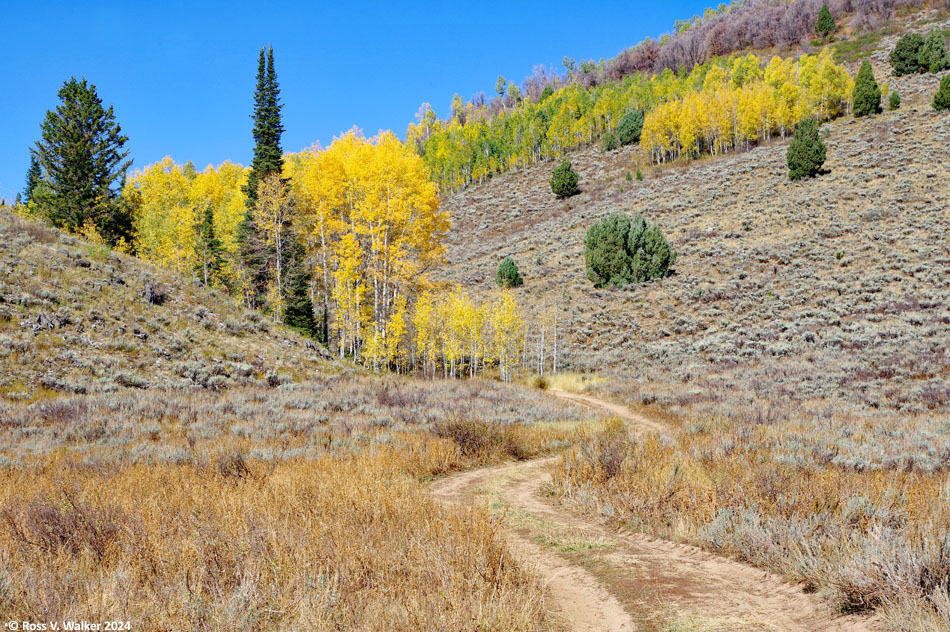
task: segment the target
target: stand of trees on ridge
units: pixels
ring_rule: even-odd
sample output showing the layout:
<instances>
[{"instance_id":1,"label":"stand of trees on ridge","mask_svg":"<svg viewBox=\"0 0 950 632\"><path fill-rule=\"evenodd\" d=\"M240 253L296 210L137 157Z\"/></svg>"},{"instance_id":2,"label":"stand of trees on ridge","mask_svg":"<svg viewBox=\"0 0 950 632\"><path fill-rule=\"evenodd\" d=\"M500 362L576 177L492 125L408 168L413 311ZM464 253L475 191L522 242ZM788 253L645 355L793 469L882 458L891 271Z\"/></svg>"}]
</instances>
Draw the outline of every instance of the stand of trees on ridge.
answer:
<instances>
[{"instance_id":1,"label":"stand of trees on ridge","mask_svg":"<svg viewBox=\"0 0 950 632\"><path fill-rule=\"evenodd\" d=\"M754 55L709 61L677 75L667 69L657 76L631 75L620 81L585 88L578 84L567 85L537 102L526 99L494 117L471 106L459 107L448 121L439 121L430 108L420 113L418 122L409 125L406 141L417 149L439 186L447 191L483 181L491 175L563 155L566 151L591 144L605 134L614 132L627 113L634 111L646 112L640 142L647 157L654 162L748 148L751 144L791 133L798 121L810 116L826 120L850 111L853 81L844 67L834 63L827 49L816 55L806 55L795 61L774 57L765 65Z\"/></svg>"}]
</instances>

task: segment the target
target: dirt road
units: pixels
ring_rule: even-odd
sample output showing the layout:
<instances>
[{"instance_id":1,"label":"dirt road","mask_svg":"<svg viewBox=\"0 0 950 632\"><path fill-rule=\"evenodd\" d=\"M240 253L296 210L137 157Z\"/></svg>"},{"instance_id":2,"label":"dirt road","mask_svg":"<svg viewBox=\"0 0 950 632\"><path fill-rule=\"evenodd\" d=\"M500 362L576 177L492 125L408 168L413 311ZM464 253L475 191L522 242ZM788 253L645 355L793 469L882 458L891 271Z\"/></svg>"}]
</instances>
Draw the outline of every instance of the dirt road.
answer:
<instances>
[{"instance_id":1,"label":"dirt road","mask_svg":"<svg viewBox=\"0 0 950 632\"><path fill-rule=\"evenodd\" d=\"M527 567L533 567L547 584L552 598L572 631L609 631L704 632L708 631L867 632L876 629L872 620L853 617L831 617L817 597L804 593L800 588L759 569L690 546L628 532L619 532L603 523L574 514L548 500L543 490L555 457L465 472L432 483L432 493L443 502L481 502L505 516L512 550ZM624 407L584 395L556 392L556 396L607 411L649 432L665 430L664 424L638 415Z\"/></svg>"}]
</instances>

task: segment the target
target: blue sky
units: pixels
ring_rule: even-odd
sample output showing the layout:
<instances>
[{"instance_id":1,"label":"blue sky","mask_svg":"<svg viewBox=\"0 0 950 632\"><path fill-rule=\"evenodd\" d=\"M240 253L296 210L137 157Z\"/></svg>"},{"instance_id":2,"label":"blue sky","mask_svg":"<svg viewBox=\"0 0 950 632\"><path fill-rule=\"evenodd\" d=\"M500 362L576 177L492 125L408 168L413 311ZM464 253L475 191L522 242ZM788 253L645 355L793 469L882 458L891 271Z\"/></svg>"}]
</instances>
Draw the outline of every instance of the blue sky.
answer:
<instances>
[{"instance_id":1,"label":"blue sky","mask_svg":"<svg viewBox=\"0 0 950 632\"><path fill-rule=\"evenodd\" d=\"M284 151L297 151L319 141L326 147L334 136L356 125L369 135L390 128L401 136L422 102L429 102L442 115L447 111L454 92L468 98L482 90L489 94L499 73L519 84L539 64L559 66L564 55L580 59L609 57L644 38L671 30L674 20L689 18L714 2L599 2L592 9L576 1L520 2L361 3L313 1L269 3L73 2L11 2L4 5L2 38L6 52L0 59L0 197L10 200L22 189L29 158L28 149L39 136L39 125L47 109L55 108L57 89L72 75L93 81L106 104L111 104L127 136L135 168L171 155L178 162L193 161L199 168L228 159L247 165L252 149L250 114L258 51L263 44L272 45L284 104Z\"/></svg>"}]
</instances>

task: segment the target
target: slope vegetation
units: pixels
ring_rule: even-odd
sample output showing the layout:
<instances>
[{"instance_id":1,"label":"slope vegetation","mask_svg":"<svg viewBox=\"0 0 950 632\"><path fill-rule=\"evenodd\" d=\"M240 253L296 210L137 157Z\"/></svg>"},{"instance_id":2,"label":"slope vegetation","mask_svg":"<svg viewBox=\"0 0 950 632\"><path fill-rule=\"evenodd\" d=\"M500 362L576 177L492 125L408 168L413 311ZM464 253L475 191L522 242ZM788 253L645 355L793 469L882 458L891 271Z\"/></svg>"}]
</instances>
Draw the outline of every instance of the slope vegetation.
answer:
<instances>
[{"instance_id":1,"label":"slope vegetation","mask_svg":"<svg viewBox=\"0 0 950 632\"><path fill-rule=\"evenodd\" d=\"M182 280L170 273L0 210L0 352L5 368L0 391L7 400L32 400L52 392L75 393L113 391L120 388L221 388L286 381L321 368L323 351L291 331L268 321L257 312L241 310L225 297Z\"/></svg>"}]
</instances>

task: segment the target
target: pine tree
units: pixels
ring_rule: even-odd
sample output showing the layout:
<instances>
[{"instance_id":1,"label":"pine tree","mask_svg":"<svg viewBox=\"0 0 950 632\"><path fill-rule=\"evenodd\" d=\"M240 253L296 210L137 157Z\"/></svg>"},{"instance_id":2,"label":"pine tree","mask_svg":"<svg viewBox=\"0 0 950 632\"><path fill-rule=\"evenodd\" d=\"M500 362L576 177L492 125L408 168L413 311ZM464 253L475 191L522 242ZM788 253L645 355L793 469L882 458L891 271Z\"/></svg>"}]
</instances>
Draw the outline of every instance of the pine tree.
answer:
<instances>
[{"instance_id":1,"label":"pine tree","mask_svg":"<svg viewBox=\"0 0 950 632\"><path fill-rule=\"evenodd\" d=\"M253 217L253 209L257 201L259 184L269 173L281 174L283 166L282 150L280 145L281 135L284 130L281 120L282 105L279 101L279 92L272 48L262 47L259 56L257 82L254 96L253 133L255 144L251 167L244 190L248 209L247 214L239 229L238 237L240 246L241 266L243 270L245 298L249 307L260 308L272 276L267 263L267 249L264 238Z\"/></svg>"},{"instance_id":2,"label":"pine tree","mask_svg":"<svg viewBox=\"0 0 950 632\"><path fill-rule=\"evenodd\" d=\"M920 52L924 44L924 39L920 34L914 33L910 33L905 35L899 40L890 54L889 59L896 77L915 73L922 71L919 61Z\"/></svg>"},{"instance_id":3,"label":"pine tree","mask_svg":"<svg viewBox=\"0 0 950 632\"><path fill-rule=\"evenodd\" d=\"M578 175L573 169L570 161L565 160L557 167L553 171L550 185L552 190L558 198L565 198L573 195L579 192L578 183Z\"/></svg>"},{"instance_id":4,"label":"pine tree","mask_svg":"<svg viewBox=\"0 0 950 632\"><path fill-rule=\"evenodd\" d=\"M214 226L212 205L208 204L205 209L197 229L196 252L197 256L196 271L200 274L205 285L210 285L221 271L224 263L224 246L216 234Z\"/></svg>"},{"instance_id":5,"label":"pine tree","mask_svg":"<svg viewBox=\"0 0 950 632\"><path fill-rule=\"evenodd\" d=\"M615 213L590 226L585 238L585 260L588 278L599 288L609 285L622 286L632 282L640 282L655 278L665 277L677 257L659 228L638 215L632 219L622 213Z\"/></svg>"},{"instance_id":6,"label":"pine tree","mask_svg":"<svg viewBox=\"0 0 950 632\"><path fill-rule=\"evenodd\" d=\"M874 77L870 63L865 60L862 64L856 78L853 96L853 112L856 117L860 117L879 113L882 111L881 102L881 91Z\"/></svg>"},{"instance_id":7,"label":"pine tree","mask_svg":"<svg viewBox=\"0 0 950 632\"><path fill-rule=\"evenodd\" d=\"M895 91L890 94L889 101L889 109L892 111L899 109L901 101L900 96L898 92Z\"/></svg>"},{"instance_id":8,"label":"pine tree","mask_svg":"<svg viewBox=\"0 0 950 632\"><path fill-rule=\"evenodd\" d=\"M496 281L497 285L503 288L508 288L519 287L523 285L523 279L516 264L511 257L506 257L500 264L496 274Z\"/></svg>"},{"instance_id":9,"label":"pine tree","mask_svg":"<svg viewBox=\"0 0 950 632\"><path fill-rule=\"evenodd\" d=\"M326 342L325 334L316 322L313 305L310 295L311 281L311 275L305 264L305 258L306 254L304 244L292 233L288 238L284 256L287 266L284 285L285 290L284 323L289 326L297 329L309 336L321 338L321 342Z\"/></svg>"},{"instance_id":10,"label":"pine tree","mask_svg":"<svg viewBox=\"0 0 950 632\"><path fill-rule=\"evenodd\" d=\"M945 45L944 37L942 32L938 30L934 30L928 36L919 50L918 61L921 71L928 71L931 73L937 73L945 69L950 68L950 56Z\"/></svg>"},{"instance_id":11,"label":"pine tree","mask_svg":"<svg viewBox=\"0 0 950 632\"><path fill-rule=\"evenodd\" d=\"M29 203L32 199L37 186L40 184L42 177L40 166L35 153L30 151L30 164L26 178L26 184L22 198L24 203Z\"/></svg>"},{"instance_id":12,"label":"pine tree","mask_svg":"<svg viewBox=\"0 0 950 632\"><path fill-rule=\"evenodd\" d=\"M817 35L823 38L827 37L835 31L836 27L834 19L826 2L821 8L818 14L815 27Z\"/></svg>"},{"instance_id":13,"label":"pine tree","mask_svg":"<svg viewBox=\"0 0 950 632\"><path fill-rule=\"evenodd\" d=\"M935 110L941 111L950 109L950 75L946 75L942 78L938 92L935 95L932 104Z\"/></svg>"},{"instance_id":14,"label":"pine tree","mask_svg":"<svg viewBox=\"0 0 950 632\"><path fill-rule=\"evenodd\" d=\"M642 112L638 110L632 110L624 115L617 127L617 133L620 143L624 145L639 142L644 123L644 117Z\"/></svg>"},{"instance_id":15,"label":"pine tree","mask_svg":"<svg viewBox=\"0 0 950 632\"><path fill-rule=\"evenodd\" d=\"M57 93L62 104L47 112L42 127L42 139L35 144L34 155L44 175L43 186L32 190L31 196L38 204L40 213L56 226L76 231L91 224L107 242L114 245L122 238L130 239L131 218L121 217L125 208L117 203L119 188L132 161L127 159L129 152L123 148L128 139L115 119L113 107L104 108L95 87L84 79L79 81L73 76Z\"/></svg>"},{"instance_id":16,"label":"pine tree","mask_svg":"<svg viewBox=\"0 0 950 632\"><path fill-rule=\"evenodd\" d=\"M818 121L813 118L806 118L797 127L793 138L789 145L787 156L787 162L789 170L789 176L791 180L796 180L817 175L826 158L826 148L820 137Z\"/></svg>"}]
</instances>

